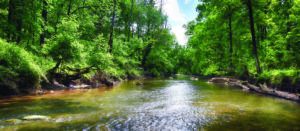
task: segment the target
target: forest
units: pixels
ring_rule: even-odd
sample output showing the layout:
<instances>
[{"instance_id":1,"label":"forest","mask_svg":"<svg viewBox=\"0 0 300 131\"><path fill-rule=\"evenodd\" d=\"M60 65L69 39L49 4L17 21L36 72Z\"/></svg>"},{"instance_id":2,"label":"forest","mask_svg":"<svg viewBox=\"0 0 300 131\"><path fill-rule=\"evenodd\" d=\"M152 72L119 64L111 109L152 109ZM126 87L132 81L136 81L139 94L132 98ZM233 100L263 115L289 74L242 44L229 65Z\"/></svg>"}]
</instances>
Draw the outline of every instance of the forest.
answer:
<instances>
[{"instance_id":1,"label":"forest","mask_svg":"<svg viewBox=\"0 0 300 131\"><path fill-rule=\"evenodd\" d=\"M185 26L187 29L186 35L191 36L185 51L186 55L184 61L189 64L182 65L184 72L191 72L196 74L213 75L221 75L236 76L242 79L251 81L256 84L260 83L276 89L292 92L300 92L300 76L299 72L300 48L300 1L298 0L202 0L200 4L197 6L198 16L195 21L191 21Z\"/></svg>"},{"instance_id":2,"label":"forest","mask_svg":"<svg viewBox=\"0 0 300 131\"><path fill-rule=\"evenodd\" d=\"M163 0L35 0L1 0L0 6L0 95L8 95L26 93L31 89L42 89L44 83L53 83L57 82L67 86L72 80L83 79L89 81L94 80L99 81L104 79L115 80L133 79L146 74L156 76L180 73L209 76L228 76L250 81L256 84L260 83L281 90L300 93L300 25L300 0L200 0L196 10L198 14L197 18L184 26L186 35L189 39L187 45L179 45L168 24L168 17L162 12Z\"/></svg>"},{"instance_id":3,"label":"forest","mask_svg":"<svg viewBox=\"0 0 300 131\"><path fill-rule=\"evenodd\" d=\"M0 4L0 15L1 19L0 32L1 41L0 56L0 79L1 93L16 92L23 92L31 88L40 88L40 83L45 82L52 82L53 77L61 80L57 82L63 82L63 79L74 79L72 77L82 77L90 78L96 74L116 80L124 79L139 76L143 73L149 73L157 75L177 72L175 66L179 64L175 56L181 48L176 42L174 35L171 34L166 21L167 17L162 12L160 7L155 7L155 1L151 0L140 1L134 0L45 0L3 0Z\"/></svg>"}]
</instances>

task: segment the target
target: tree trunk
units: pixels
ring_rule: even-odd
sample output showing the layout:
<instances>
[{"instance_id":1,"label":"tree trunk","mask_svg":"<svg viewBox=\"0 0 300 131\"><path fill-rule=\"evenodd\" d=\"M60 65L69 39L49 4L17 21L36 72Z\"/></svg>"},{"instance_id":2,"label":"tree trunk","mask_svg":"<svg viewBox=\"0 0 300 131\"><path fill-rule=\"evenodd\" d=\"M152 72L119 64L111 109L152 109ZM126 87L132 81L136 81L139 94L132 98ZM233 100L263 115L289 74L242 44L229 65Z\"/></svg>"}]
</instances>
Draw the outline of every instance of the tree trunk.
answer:
<instances>
[{"instance_id":1,"label":"tree trunk","mask_svg":"<svg viewBox=\"0 0 300 131\"><path fill-rule=\"evenodd\" d=\"M261 38L261 42L265 41L264 40L265 28L266 27L262 25L260 28L261 30L261 36L260 34ZM262 47L262 46L261 45L261 47Z\"/></svg>"},{"instance_id":2,"label":"tree trunk","mask_svg":"<svg viewBox=\"0 0 300 131\"><path fill-rule=\"evenodd\" d=\"M56 67L54 67L48 71L51 73L53 73L58 69L62 62L61 58L60 61L59 59L55 66Z\"/></svg>"},{"instance_id":3,"label":"tree trunk","mask_svg":"<svg viewBox=\"0 0 300 131\"><path fill-rule=\"evenodd\" d=\"M59 21L61 11L63 8L64 5L63 2L60 6L59 11L57 13L57 17L55 25L54 29L55 27L55 35L57 32L57 25Z\"/></svg>"},{"instance_id":4,"label":"tree trunk","mask_svg":"<svg viewBox=\"0 0 300 131\"><path fill-rule=\"evenodd\" d=\"M21 4L22 8L23 9L19 9L21 10L17 12L21 14L21 16L18 16L17 21L17 28L16 28L18 33L16 42L18 43L16 44L19 44L21 40L22 31L23 21L23 17L22 19L24 12L24 0L22 0Z\"/></svg>"},{"instance_id":5,"label":"tree trunk","mask_svg":"<svg viewBox=\"0 0 300 131\"><path fill-rule=\"evenodd\" d=\"M32 0L31 7L31 14L30 12L31 16L31 21L34 21L34 15L33 17L34 10L33 12L34 8L34 2L36 1ZM33 34L32 27L32 23L30 23L29 32L31 34ZM30 39L28 37L27 45L27 49L29 49L29 43ZM33 36L32 35L32 37L33 37ZM33 44L33 41L32 42Z\"/></svg>"},{"instance_id":6,"label":"tree trunk","mask_svg":"<svg viewBox=\"0 0 300 131\"><path fill-rule=\"evenodd\" d=\"M10 30L11 27L10 26L13 22L12 21L14 9L15 9L14 4L14 0L10 0L9 2L8 17L8 26L9 24L7 31L7 33L8 41L12 40L11 39L11 28Z\"/></svg>"},{"instance_id":7,"label":"tree trunk","mask_svg":"<svg viewBox=\"0 0 300 131\"><path fill-rule=\"evenodd\" d=\"M98 17L97 29L96 34L99 35L100 33L100 12L99 14L100 10L98 13L98 15L99 19Z\"/></svg>"},{"instance_id":8,"label":"tree trunk","mask_svg":"<svg viewBox=\"0 0 300 131\"><path fill-rule=\"evenodd\" d=\"M69 16L70 16L71 4L72 0L69 0L68 15Z\"/></svg>"},{"instance_id":9,"label":"tree trunk","mask_svg":"<svg viewBox=\"0 0 300 131\"><path fill-rule=\"evenodd\" d=\"M114 0L113 11L112 24L111 25L110 34L109 43L108 43L110 47L109 52L111 53L112 52L113 44L113 30L115 23L115 12L116 4L116 0Z\"/></svg>"},{"instance_id":10,"label":"tree trunk","mask_svg":"<svg viewBox=\"0 0 300 131\"><path fill-rule=\"evenodd\" d=\"M118 24L119 28L118 26L118 32L120 36L121 34L121 23L119 22L121 22L120 18L118 22L119 26Z\"/></svg>"},{"instance_id":11,"label":"tree trunk","mask_svg":"<svg viewBox=\"0 0 300 131\"><path fill-rule=\"evenodd\" d=\"M137 21L137 31L136 34L137 32L137 37L140 38L140 16L138 16Z\"/></svg>"},{"instance_id":12,"label":"tree trunk","mask_svg":"<svg viewBox=\"0 0 300 131\"><path fill-rule=\"evenodd\" d=\"M232 45L233 47L232 34L232 16L230 13L229 18L229 33L230 47L230 69L234 68L233 67L232 58L233 49Z\"/></svg>"},{"instance_id":13,"label":"tree trunk","mask_svg":"<svg viewBox=\"0 0 300 131\"><path fill-rule=\"evenodd\" d=\"M260 40L259 42L260 38L259 35L260 37L260 26L261 25L257 24L257 36L256 34L257 40L257 48L260 49Z\"/></svg>"},{"instance_id":14,"label":"tree trunk","mask_svg":"<svg viewBox=\"0 0 300 131\"><path fill-rule=\"evenodd\" d=\"M131 0L131 10L130 19L128 33L128 38L127 40L129 43L130 39L130 34L131 30L130 29L132 22L133 6L133 3L134 5L133 0Z\"/></svg>"},{"instance_id":15,"label":"tree trunk","mask_svg":"<svg viewBox=\"0 0 300 131\"><path fill-rule=\"evenodd\" d=\"M148 21L147 22L147 30L146 34L149 38L150 37L151 27L151 14L149 10L151 9L148 7L147 14ZM150 5L148 5L152 7L153 0L150 0L150 4L149 2Z\"/></svg>"},{"instance_id":16,"label":"tree trunk","mask_svg":"<svg viewBox=\"0 0 300 131\"><path fill-rule=\"evenodd\" d=\"M153 2L153 0L149 0L151 1L148 3L152 4Z\"/></svg>"},{"instance_id":17,"label":"tree trunk","mask_svg":"<svg viewBox=\"0 0 300 131\"><path fill-rule=\"evenodd\" d=\"M45 42L45 38L46 34L45 26L47 25L47 14L48 16L47 8L48 4L47 4L46 0L44 0L43 3L42 18L43 16L44 21L44 25L42 25L43 32L40 36L40 49L42 49L42 44L46 43Z\"/></svg>"},{"instance_id":18,"label":"tree trunk","mask_svg":"<svg viewBox=\"0 0 300 131\"><path fill-rule=\"evenodd\" d=\"M290 25L291 25L290 22L290 16L288 15L290 15L288 11L287 11L286 18L287 16L287 30L286 37L291 30ZM292 4L288 1L290 0L285 0L285 4L286 2L287 4L288 9L287 10L289 10L291 8L290 4ZM290 44L288 38L287 41L287 50L290 51Z\"/></svg>"},{"instance_id":19,"label":"tree trunk","mask_svg":"<svg viewBox=\"0 0 300 131\"><path fill-rule=\"evenodd\" d=\"M249 11L250 25L252 38L253 52L253 54L255 58L257 73L260 74L261 72L259 60L257 52L256 42L255 33L254 25L253 14L252 5L251 0L248 0L247 7L248 5Z\"/></svg>"}]
</instances>

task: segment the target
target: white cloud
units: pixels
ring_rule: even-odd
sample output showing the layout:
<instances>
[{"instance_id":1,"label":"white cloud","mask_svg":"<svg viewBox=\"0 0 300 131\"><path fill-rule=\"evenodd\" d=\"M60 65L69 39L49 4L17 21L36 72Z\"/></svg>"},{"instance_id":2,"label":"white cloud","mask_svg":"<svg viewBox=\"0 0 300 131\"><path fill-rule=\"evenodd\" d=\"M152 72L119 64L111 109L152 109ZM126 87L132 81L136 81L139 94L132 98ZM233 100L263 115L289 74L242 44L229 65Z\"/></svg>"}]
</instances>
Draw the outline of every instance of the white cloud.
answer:
<instances>
[{"instance_id":1,"label":"white cloud","mask_svg":"<svg viewBox=\"0 0 300 131\"><path fill-rule=\"evenodd\" d=\"M185 15L180 12L180 10L177 0L163 0L163 10L171 21L186 23L188 21L185 19Z\"/></svg>"},{"instance_id":2,"label":"white cloud","mask_svg":"<svg viewBox=\"0 0 300 131\"><path fill-rule=\"evenodd\" d=\"M185 2L185 4L187 4L192 0L184 0Z\"/></svg>"},{"instance_id":3,"label":"white cloud","mask_svg":"<svg viewBox=\"0 0 300 131\"><path fill-rule=\"evenodd\" d=\"M188 39L185 35L185 30L182 26L188 22L188 21L185 16L186 15L180 12L180 8L177 0L163 0L163 11L168 17L168 23L170 24L171 28L171 32L175 34L176 38L180 45L185 45L188 40ZM156 3L158 7L160 3L160 0L156 0L158 1ZM186 4L192 0L185 0L185 2Z\"/></svg>"},{"instance_id":4,"label":"white cloud","mask_svg":"<svg viewBox=\"0 0 300 131\"><path fill-rule=\"evenodd\" d=\"M181 26L183 25L179 25L175 26L172 26L171 28L171 32L175 34L176 37L179 44L182 45L186 44L188 40L188 39L185 35L185 33L186 29Z\"/></svg>"}]
</instances>

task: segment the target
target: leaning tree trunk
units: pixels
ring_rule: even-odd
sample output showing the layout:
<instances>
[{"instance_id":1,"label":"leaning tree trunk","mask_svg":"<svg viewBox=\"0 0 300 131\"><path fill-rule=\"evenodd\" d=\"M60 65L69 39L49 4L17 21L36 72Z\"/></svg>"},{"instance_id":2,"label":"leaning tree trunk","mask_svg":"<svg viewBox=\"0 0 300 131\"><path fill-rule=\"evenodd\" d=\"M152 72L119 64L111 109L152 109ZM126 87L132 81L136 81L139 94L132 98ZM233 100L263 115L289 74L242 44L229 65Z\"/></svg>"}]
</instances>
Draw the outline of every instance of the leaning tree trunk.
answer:
<instances>
[{"instance_id":1,"label":"leaning tree trunk","mask_svg":"<svg viewBox=\"0 0 300 131\"><path fill-rule=\"evenodd\" d=\"M113 44L113 30L115 23L115 12L116 4L116 0L114 0L113 11L112 24L111 25L110 34L109 43L108 43L110 47L109 52L111 53L112 52Z\"/></svg>"},{"instance_id":2,"label":"leaning tree trunk","mask_svg":"<svg viewBox=\"0 0 300 131\"><path fill-rule=\"evenodd\" d=\"M253 52L253 54L255 58L257 73L260 74L261 72L260 64L257 52L256 42L255 35L254 22L253 17L253 13L251 0L248 0L247 7L248 5L249 11L250 25L252 38Z\"/></svg>"}]
</instances>

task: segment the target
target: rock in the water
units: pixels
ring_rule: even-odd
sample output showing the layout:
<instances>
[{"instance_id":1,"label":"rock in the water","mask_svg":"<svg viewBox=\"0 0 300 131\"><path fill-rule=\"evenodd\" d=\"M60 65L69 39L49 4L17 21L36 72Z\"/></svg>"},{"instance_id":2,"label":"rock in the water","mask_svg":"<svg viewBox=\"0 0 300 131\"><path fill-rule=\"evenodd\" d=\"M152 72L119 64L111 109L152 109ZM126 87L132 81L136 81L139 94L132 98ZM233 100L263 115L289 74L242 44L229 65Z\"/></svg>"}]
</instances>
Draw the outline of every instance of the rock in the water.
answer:
<instances>
[{"instance_id":1,"label":"rock in the water","mask_svg":"<svg viewBox=\"0 0 300 131\"><path fill-rule=\"evenodd\" d=\"M69 87L76 89L91 89L93 87L90 85L80 84L82 85L73 85L72 87L72 85Z\"/></svg>"},{"instance_id":2,"label":"rock in the water","mask_svg":"<svg viewBox=\"0 0 300 131\"><path fill-rule=\"evenodd\" d=\"M230 82L230 79L226 78L212 78L212 79L208 81L211 83L219 83L224 84Z\"/></svg>"},{"instance_id":3,"label":"rock in the water","mask_svg":"<svg viewBox=\"0 0 300 131\"><path fill-rule=\"evenodd\" d=\"M23 117L23 120L48 120L52 118L48 116L36 115L31 115Z\"/></svg>"},{"instance_id":4,"label":"rock in the water","mask_svg":"<svg viewBox=\"0 0 300 131\"><path fill-rule=\"evenodd\" d=\"M144 84L140 82L137 82L136 85L139 86Z\"/></svg>"},{"instance_id":5,"label":"rock in the water","mask_svg":"<svg viewBox=\"0 0 300 131\"><path fill-rule=\"evenodd\" d=\"M198 78L192 77L191 76L190 80L198 80Z\"/></svg>"},{"instance_id":6,"label":"rock in the water","mask_svg":"<svg viewBox=\"0 0 300 131\"><path fill-rule=\"evenodd\" d=\"M169 77L169 79L173 79L173 77Z\"/></svg>"},{"instance_id":7,"label":"rock in the water","mask_svg":"<svg viewBox=\"0 0 300 131\"><path fill-rule=\"evenodd\" d=\"M14 124L18 124L22 122L22 120L18 119L9 119L2 122Z\"/></svg>"}]
</instances>

